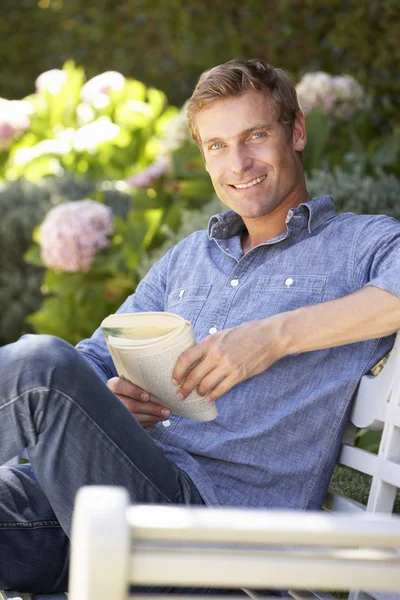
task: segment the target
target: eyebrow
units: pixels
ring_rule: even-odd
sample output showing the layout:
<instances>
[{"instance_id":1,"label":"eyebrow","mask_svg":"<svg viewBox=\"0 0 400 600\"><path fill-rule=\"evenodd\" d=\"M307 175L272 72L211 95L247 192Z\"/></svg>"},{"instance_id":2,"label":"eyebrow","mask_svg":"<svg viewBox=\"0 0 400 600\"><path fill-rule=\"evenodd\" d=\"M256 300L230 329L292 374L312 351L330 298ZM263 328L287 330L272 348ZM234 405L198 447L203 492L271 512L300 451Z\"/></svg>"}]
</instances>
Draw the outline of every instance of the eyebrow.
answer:
<instances>
[{"instance_id":1,"label":"eyebrow","mask_svg":"<svg viewBox=\"0 0 400 600\"><path fill-rule=\"evenodd\" d=\"M271 123L262 123L257 125L256 125L242 131L234 136L232 137L244 137L252 133L252 132L260 130L260 129L269 130L273 127ZM222 141L222 138L218 137L214 137L206 140L202 141L202 145L208 145L208 144L217 142Z\"/></svg>"}]
</instances>

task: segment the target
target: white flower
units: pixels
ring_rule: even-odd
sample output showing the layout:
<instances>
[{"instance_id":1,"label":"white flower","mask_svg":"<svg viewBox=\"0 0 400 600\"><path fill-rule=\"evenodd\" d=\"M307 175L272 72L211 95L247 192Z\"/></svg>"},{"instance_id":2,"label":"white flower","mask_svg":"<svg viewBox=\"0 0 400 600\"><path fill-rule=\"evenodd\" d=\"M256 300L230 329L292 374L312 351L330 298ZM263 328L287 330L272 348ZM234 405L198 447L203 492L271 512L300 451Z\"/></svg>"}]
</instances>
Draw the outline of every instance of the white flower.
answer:
<instances>
[{"instance_id":1,"label":"white flower","mask_svg":"<svg viewBox=\"0 0 400 600\"><path fill-rule=\"evenodd\" d=\"M30 147L24 147L20 148L15 152L14 161L17 166L23 166L36 159L44 155L54 154L60 156L67 154L71 149L71 145L68 141L60 139L51 139L47 140L44 140Z\"/></svg>"},{"instance_id":2,"label":"white flower","mask_svg":"<svg viewBox=\"0 0 400 600\"><path fill-rule=\"evenodd\" d=\"M86 103L80 103L76 109L78 124L81 126L85 125L91 122L95 119L95 113L91 105Z\"/></svg>"},{"instance_id":3,"label":"white flower","mask_svg":"<svg viewBox=\"0 0 400 600\"><path fill-rule=\"evenodd\" d=\"M165 130L162 142L164 151L168 153L175 151L187 143L193 143L189 130L186 113L186 109L188 102L186 102L181 109L169 122Z\"/></svg>"},{"instance_id":4,"label":"white flower","mask_svg":"<svg viewBox=\"0 0 400 600\"><path fill-rule=\"evenodd\" d=\"M354 78L349 75L336 76L332 76L324 72L316 72L305 74L296 87L299 104L304 114L318 108L325 114L342 120L346 120L364 108L365 104L365 99L363 89Z\"/></svg>"},{"instance_id":5,"label":"white flower","mask_svg":"<svg viewBox=\"0 0 400 600\"><path fill-rule=\"evenodd\" d=\"M108 236L113 232L113 216L110 208L88 198L84 200L62 204L55 207L48 212L40 228L40 238L41 254L43 262L47 267L57 271L70 272L89 271L97 252L109 246L110 242Z\"/></svg>"},{"instance_id":6,"label":"white flower","mask_svg":"<svg viewBox=\"0 0 400 600\"><path fill-rule=\"evenodd\" d=\"M53 69L44 72L38 76L35 82L36 90L38 92L47 91L53 95L57 95L65 83L67 79L67 74L65 71L58 69Z\"/></svg>"},{"instance_id":7,"label":"white flower","mask_svg":"<svg viewBox=\"0 0 400 600\"><path fill-rule=\"evenodd\" d=\"M33 113L33 108L29 102L23 100L19 101L15 100L11 101L0 97L0 149L7 149L12 143L15 134L20 132L22 133L29 129L30 125L30 120L29 115Z\"/></svg>"},{"instance_id":8,"label":"white flower","mask_svg":"<svg viewBox=\"0 0 400 600\"><path fill-rule=\"evenodd\" d=\"M109 100L108 96L111 91L120 91L125 85L125 78L121 73L114 71L108 71L94 77L85 83L81 90L81 97L83 102L92 104L99 109L103 108L108 105Z\"/></svg>"},{"instance_id":9,"label":"white flower","mask_svg":"<svg viewBox=\"0 0 400 600\"><path fill-rule=\"evenodd\" d=\"M110 141L118 135L120 131L120 127L112 122L109 117L104 116L91 123L86 124L76 131L73 142L73 146L76 151L86 151L91 153L95 152L100 144Z\"/></svg>"}]
</instances>

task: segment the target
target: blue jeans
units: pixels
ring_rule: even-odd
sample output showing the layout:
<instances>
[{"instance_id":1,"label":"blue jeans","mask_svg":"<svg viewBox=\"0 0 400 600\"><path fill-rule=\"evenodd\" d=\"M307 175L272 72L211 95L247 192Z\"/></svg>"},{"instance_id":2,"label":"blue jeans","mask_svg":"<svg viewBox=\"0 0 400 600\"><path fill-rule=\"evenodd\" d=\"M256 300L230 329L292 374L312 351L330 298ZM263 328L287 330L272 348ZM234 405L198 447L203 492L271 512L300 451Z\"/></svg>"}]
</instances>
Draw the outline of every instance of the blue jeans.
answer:
<instances>
[{"instance_id":1,"label":"blue jeans","mask_svg":"<svg viewBox=\"0 0 400 600\"><path fill-rule=\"evenodd\" d=\"M75 494L82 485L95 484L124 486L130 493L131 502L169 504L205 504L190 478L167 458L129 411L107 387L81 355L66 342L50 336L25 336L15 343L0 349L0 465L27 448L31 464L13 467L0 466L0 588L12 588L24 591L48 593L67 590L69 539Z\"/></svg>"}]
</instances>

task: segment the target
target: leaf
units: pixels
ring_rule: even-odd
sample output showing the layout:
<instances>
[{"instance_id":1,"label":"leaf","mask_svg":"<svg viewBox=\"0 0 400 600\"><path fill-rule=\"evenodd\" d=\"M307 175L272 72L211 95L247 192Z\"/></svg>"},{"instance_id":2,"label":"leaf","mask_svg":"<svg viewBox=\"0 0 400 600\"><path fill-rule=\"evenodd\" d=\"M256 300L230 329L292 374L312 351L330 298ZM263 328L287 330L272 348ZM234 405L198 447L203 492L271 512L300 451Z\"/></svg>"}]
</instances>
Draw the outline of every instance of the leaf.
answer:
<instances>
[{"instance_id":1,"label":"leaf","mask_svg":"<svg viewBox=\"0 0 400 600\"><path fill-rule=\"evenodd\" d=\"M321 168L324 164L326 149L331 134L333 122L319 110L313 110L308 114L306 119L307 135L307 145L303 153L304 155L304 167L306 171L310 172L315 169Z\"/></svg>"},{"instance_id":2,"label":"leaf","mask_svg":"<svg viewBox=\"0 0 400 600\"><path fill-rule=\"evenodd\" d=\"M43 267L43 263L41 257L41 251L39 246L35 244L30 247L25 253L23 257L25 261L26 262L35 266L42 267Z\"/></svg>"},{"instance_id":3,"label":"leaf","mask_svg":"<svg viewBox=\"0 0 400 600\"><path fill-rule=\"evenodd\" d=\"M371 164L375 167L385 167L394 164L398 160L400 149L400 136L390 135L382 138L378 143L373 145L372 151L370 157Z\"/></svg>"},{"instance_id":4,"label":"leaf","mask_svg":"<svg viewBox=\"0 0 400 600\"><path fill-rule=\"evenodd\" d=\"M167 104L167 98L165 94L161 91L154 88L149 88L147 92L148 100L154 112L155 117L157 118L160 116Z\"/></svg>"}]
</instances>

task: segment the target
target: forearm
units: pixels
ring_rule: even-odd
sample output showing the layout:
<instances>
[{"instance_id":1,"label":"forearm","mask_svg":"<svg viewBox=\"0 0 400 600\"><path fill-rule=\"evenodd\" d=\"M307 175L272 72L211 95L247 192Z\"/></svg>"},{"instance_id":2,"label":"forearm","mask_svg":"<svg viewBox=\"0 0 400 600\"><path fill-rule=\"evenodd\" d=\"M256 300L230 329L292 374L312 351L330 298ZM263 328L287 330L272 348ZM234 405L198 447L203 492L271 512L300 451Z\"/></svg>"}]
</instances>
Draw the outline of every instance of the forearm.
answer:
<instances>
[{"instance_id":1,"label":"forearm","mask_svg":"<svg viewBox=\"0 0 400 600\"><path fill-rule=\"evenodd\" d=\"M281 314L276 317L281 328L280 337L283 348L283 355L291 354L327 348L365 340L377 338L391 334L400 329L400 298L391 293L375 287L366 287L354 293L344 297L317 305L309 306Z\"/></svg>"}]
</instances>

